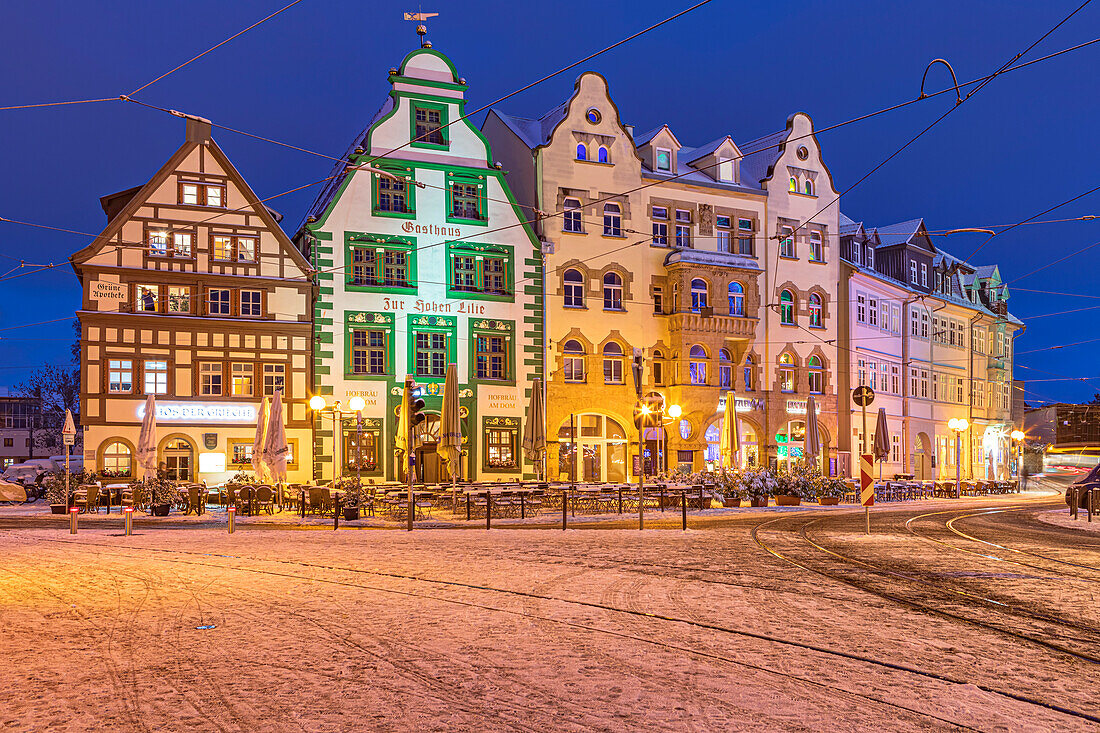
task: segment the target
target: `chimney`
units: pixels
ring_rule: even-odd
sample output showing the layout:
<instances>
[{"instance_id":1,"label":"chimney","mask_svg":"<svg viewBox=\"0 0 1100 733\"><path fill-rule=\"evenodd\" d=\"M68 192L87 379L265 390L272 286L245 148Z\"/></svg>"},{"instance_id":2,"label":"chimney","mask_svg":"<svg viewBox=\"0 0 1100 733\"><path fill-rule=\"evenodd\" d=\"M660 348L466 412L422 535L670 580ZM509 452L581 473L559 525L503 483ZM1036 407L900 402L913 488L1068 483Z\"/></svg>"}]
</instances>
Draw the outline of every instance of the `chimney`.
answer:
<instances>
[{"instance_id":1,"label":"chimney","mask_svg":"<svg viewBox=\"0 0 1100 733\"><path fill-rule=\"evenodd\" d=\"M187 142L207 143L211 142L211 122L203 118L190 115L183 115L186 121L186 132L185 137Z\"/></svg>"}]
</instances>

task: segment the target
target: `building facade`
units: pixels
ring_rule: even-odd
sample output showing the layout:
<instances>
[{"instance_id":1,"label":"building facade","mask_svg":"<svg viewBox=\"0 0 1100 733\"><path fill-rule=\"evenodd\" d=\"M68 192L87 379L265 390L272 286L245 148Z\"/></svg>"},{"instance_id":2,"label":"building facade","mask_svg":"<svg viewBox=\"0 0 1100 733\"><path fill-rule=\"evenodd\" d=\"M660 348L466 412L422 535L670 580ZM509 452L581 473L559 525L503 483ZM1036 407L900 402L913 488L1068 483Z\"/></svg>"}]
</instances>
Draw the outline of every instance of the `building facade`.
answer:
<instances>
[{"instance_id":1,"label":"building facade","mask_svg":"<svg viewBox=\"0 0 1100 733\"><path fill-rule=\"evenodd\" d=\"M603 76L589 71L577 79L572 97L536 120L491 110L483 126L521 203L549 214L538 223L546 254L549 478L619 481L632 477L644 465L647 472L681 467L698 471L717 464L720 423L726 409L737 409L745 459L752 464L786 461L789 433L801 452L808 394L816 394L828 444L836 433L828 415L836 403L829 339L834 336L836 313L829 287L840 271L835 249L836 206L817 212L834 192L806 115L793 115L784 133L742 149L727 135L699 147L684 146L666 124L640 135L623 122ZM644 461L639 458L633 416L637 398L629 367L635 353L644 357L643 392L668 406L680 406L683 415L645 433ZM789 188L787 172L797 177L797 191Z\"/></svg>"},{"instance_id":2,"label":"building facade","mask_svg":"<svg viewBox=\"0 0 1100 733\"><path fill-rule=\"evenodd\" d=\"M35 432L41 420L41 409L40 402L34 399L10 394L4 389L0 389L0 470L33 458L49 458L49 450L38 447Z\"/></svg>"},{"instance_id":3,"label":"building facade","mask_svg":"<svg viewBox=\"0 0 1100 733\"><path fill-rule=\"evenodd\" d=\"M534 379L542 376L542 264L540 244L526 221L534 217L517 205L485 137L464 119L466 84L448 58L429 46L412 51L389 75L391 91L380 111L353 143L296 236L296 243L317 268L321 294L315 306L315 389L330 405L317 419L316 479L359 472L367 478L394 480L402 477L403 463L395 459L394 440L404 378L411 374L423 389L427 416L416 447L421 479L432 483L443 475L435 450L447 364L457 363L464 448L460 475L467 480L533 478L536 469L521 452L523 422ZM362 422L348 408L352 397L363 398Z\"/></svg>"},{"instance_id":4,"label":"building facade","mask_svg":"<svg viewBox=\"0 0 1100 733\"><path fill-rule=\"evenodd\" d=\"M311 377L310 350L313 289L311 268L280 228L276 213L265 207L212 138L209 122L188 118L185 142L146 184L100 199L109 224L93 242L70 258L84 291L81 311L81 404L86 468L118 476L139 476L135 453L147 395L157 395L158 465L173 479L222 482L238 470L249 468L257 420L264 399L282 391L289 447L288 481L307 482L310 472L311 421L307 405Z\"/></svg>"},{"instance_id":5,"label":"building facade","mask_svg":"<svg viewBox=\"0 0 1100 733\"><path fill-rule=\"evenodd\" d=\"M882 466L884 476L911 474L920 479L954 479L957 465L962 478L1003 479L1016 470L1010 433L1014 430L1012 360L1014 338L1023 332L1023 324L1007 311L1008 292L996 266L972 266L936 248L921 219L871 229L844 216L841 227L843 261L842 298L848 301L848 323L840 356L849 386L867 385L876 393L865 434L860 409L851 403L841 412L846 449L857 454L873 444L875 422L880 406L886 409L891 449ZM965 419L968 424L957 447L955 431L949 427L951 419Z\"/></svg>"}]
</instances>

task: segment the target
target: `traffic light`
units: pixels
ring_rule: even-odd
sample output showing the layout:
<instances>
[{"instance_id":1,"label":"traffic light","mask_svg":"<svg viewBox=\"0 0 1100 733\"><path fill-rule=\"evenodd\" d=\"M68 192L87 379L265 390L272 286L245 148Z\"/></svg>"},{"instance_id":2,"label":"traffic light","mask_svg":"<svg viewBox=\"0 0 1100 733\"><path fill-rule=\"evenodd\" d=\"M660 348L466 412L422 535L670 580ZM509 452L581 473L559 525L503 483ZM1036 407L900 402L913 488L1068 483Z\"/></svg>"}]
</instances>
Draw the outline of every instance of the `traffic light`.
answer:
<instances>
[{"instance_id":1,"label":"traffic light","mask_svg":"<svg viewBox=\"0 0 1100 733\"><path fill-rule=\"evenodd\" d=\"M423 412L425 405L425 401L421 398L422 392L421 388L410 382L409 386L407 399L409 404L409 426L410 430L414 430L419 424L425 421L426 416Z\"/></svg>"},{"instance_id":2,"label":"traffic light","mask_svg":"<svg viewBox=\"0 0 1100 733\"><path fill-rule=\"evenodd\" d=\"M638 399L642 398L644 360L641 349L635 348L634 351L632 365L632 374Z\"/></svg>"}]
</instances>

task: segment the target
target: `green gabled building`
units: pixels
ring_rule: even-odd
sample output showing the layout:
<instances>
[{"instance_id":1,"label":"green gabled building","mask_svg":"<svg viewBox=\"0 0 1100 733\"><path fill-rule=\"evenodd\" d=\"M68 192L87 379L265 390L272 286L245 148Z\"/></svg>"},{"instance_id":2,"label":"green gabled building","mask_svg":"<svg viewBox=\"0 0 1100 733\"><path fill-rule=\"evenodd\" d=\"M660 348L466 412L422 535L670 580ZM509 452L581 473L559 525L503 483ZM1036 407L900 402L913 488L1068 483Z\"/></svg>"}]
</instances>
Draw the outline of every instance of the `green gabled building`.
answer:
<instances>
[{"instance_id":1,"label":"green gabled building","mask_svg":"<svg viewBox=\"0 0 1100 733\"><path fill-rule=\"evenodd\" d=\"M331 479L334 459L342 476L361 472L380 481L401 479L403 469L395 462L394 435L404 376L411 375L424 387L428 417L419 449L422 478L430 483L444 474L434 452L447 363L457 362L465 450L460 475L467 480L533 478L535 468L521 453L524 415L534 379L543 377L543 263L539 239L526 221L535 217L517 205L482 133L464 119L466 84L447 57L427 45L412 52L389 75L391 93L364 133L355 139L294 239L318 272L319 292L314 315L314 392L341 409L315 415L315 479ZM355 395L364 398L362 441L347 404Z\"/></svg>"}]
</instances>

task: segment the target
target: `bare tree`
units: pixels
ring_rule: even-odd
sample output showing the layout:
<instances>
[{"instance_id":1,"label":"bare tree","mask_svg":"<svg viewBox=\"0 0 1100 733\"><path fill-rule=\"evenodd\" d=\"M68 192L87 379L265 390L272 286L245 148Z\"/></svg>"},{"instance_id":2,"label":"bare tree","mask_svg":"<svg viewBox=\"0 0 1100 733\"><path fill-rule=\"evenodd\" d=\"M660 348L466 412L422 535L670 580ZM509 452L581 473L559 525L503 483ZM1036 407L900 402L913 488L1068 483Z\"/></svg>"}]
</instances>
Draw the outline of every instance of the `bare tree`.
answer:
<instances>
[{"instance_id":1,"label":"bare tree","mask_svg":"<svg viewBox=\"0 0 1100 733\"><path fill-rule=\"evenodd\" d=\"M80 368L47 364L34 371L26 381L16 386L15 390L18 395L35 401L37 408L33 421L32 436L34 448L52 455L59 455L64 449L61 435L66 409L71 410L76 424L80 425ZM78 456L82 447L81 432L78 427L77 442L74 450Z\"/></svg>"}]
</instances>

